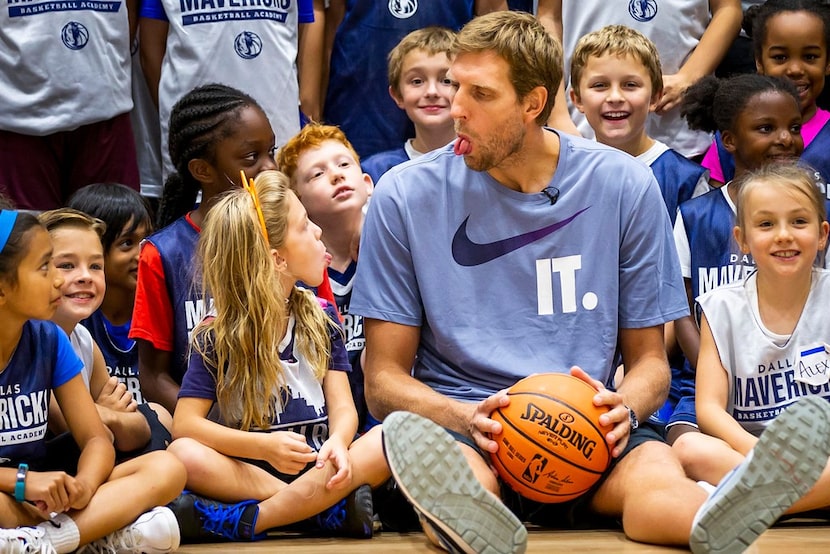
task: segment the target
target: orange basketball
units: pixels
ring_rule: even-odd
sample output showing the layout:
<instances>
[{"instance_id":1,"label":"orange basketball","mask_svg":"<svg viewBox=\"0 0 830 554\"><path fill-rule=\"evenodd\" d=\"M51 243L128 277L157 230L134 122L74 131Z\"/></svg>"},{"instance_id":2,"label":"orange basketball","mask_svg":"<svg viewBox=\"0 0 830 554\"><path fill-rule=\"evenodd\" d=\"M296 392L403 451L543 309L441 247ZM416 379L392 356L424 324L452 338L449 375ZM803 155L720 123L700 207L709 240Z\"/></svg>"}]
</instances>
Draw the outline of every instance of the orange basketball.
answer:
<instances>
[{"instance_id":1,"label":"orange basketball","mask_svg":"<svg viewBox=\"0 0 830 554\"><path fill-rule=\"evenodd\" d=\"M578 378L562 373L536 374L520 380L508 390L510 404L493 412L490 418L502 424L503 432L492 437L500 446L496 453L491 454L492 461L502 479L514 490L526 498L545 503L557 503L573 499L588 491L608 467L611 458L610 450L603 436L612 428L599 426L599 416L608 411L607 407L596 408L591 401L597 390Z\"/></svg>"}]
</instances>

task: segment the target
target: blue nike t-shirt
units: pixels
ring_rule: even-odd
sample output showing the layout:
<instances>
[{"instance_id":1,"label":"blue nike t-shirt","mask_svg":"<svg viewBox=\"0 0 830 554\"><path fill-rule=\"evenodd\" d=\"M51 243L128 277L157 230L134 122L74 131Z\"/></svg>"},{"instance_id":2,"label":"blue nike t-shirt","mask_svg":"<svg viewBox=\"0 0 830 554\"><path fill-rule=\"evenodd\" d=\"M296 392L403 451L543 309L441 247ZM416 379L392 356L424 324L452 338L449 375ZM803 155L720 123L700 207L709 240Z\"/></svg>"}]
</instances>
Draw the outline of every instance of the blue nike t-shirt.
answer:
<instances>
[{"instance_id":1,"label":"blue nike t-shirt","mask_svg":"<svg viewBox=\"0 0 830 554\"><path fill-rule=\"evenodd\" d=\"M577 364L597 379L609 385L619 358L617 350L618 329L655 326L689 313L669 221L659 188L648 167L619 151L588 140L561 135L560 161L547 193L525 194L504 187L486 173L470 170L450 146L390 169L378 183L365 224L350 311L365 317L421 327L421 338L412 375L441 393L460 400L478 401L534 372L566 371ZM554 188L560 191L555 204L549 199Z\"/></svg>"}]
</instances>

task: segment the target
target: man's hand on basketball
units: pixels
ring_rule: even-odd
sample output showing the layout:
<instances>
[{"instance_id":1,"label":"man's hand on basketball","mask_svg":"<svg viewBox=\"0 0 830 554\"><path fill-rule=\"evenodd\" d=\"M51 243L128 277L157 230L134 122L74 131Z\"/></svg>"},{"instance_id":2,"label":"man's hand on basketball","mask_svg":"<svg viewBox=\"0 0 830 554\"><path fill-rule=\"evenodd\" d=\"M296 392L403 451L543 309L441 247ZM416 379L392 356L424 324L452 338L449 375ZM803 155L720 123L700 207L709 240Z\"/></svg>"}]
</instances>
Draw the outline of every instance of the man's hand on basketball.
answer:
<instances>
[{"instance_id":1,"label":"man's hand on basketball","mask_svg":"<svg viewBox=\"0 0 830 554\"><path fill-rule=\"evenodd\" d=\"M611 449L612 457L618 457L626 446L630 432L630 424L629 413L620 394L607 389L602 382L594 379L578 366L573 366L570 370L570 374L588 383L598 391L593 400L594 406L607 406L610 410L599 417L600 425L612 427L611 431L605 435L606 441Z\"/></svg>"},{"instance_id":2,"label":"man's hand on basketball","mask_svg":"<svg viewBox=\"0 0 830 554\"><path fill-rule=\"evenodd\" d=\"M469 421L469 433L476 443L478 447L487 452L495 452L498 448L498 444L489 437L493 436L502 433L502 425L489 417L493 411L500 407L507 406L510 401L507 392L507 388L487 398L475 406L475 409Z\"/></svg>"}]
</instances>

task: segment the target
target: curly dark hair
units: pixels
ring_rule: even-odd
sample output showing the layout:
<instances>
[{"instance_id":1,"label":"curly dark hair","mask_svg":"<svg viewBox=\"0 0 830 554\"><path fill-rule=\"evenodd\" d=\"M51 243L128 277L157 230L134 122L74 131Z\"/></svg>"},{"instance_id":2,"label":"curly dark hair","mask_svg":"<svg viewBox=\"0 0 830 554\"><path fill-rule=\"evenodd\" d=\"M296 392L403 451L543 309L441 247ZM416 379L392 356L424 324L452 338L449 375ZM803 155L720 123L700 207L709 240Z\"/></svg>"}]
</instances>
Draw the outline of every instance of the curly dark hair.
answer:
<instances>
[{"instance_id":1,"label":"curly dark hair","mask_svg":"<svg viewBox=\"0 0 830 554\"><path fill-rule=\"evenodd\" d=\"M787 80L758 74L740 74L724 79L711 76L704 77L688 88L684 94L680 109L690 128L710 132L729 130L734 132L734 122L752 98L764 92L775 91L791 95L798 104L798 94L793 83Z\"/></svg>"}]
</instances>

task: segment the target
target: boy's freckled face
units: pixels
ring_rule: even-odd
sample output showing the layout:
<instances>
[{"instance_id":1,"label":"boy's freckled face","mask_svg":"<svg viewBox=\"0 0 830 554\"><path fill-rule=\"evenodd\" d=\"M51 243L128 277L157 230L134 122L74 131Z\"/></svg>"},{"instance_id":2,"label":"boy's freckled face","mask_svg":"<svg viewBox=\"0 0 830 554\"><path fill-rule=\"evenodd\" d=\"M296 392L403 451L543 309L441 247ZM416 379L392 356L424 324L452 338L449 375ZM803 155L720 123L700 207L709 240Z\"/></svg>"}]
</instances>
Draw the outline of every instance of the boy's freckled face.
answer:
<instances>
[{"instance_id":1,"label":"boy's freckled face","mask_svg":"<svg viewBox=\"0 0 830 554\"><path fill-rule=\"evenodd\" d=\"M444 53L432 54L420 49L415 49L406 54L403 61L399 86L393 97L398 107L405 110L408 117L416 126L452 128L453 123L450 111L454 90L447 76L450 65L450 61Z\"/></svg>"},{"instance_id":2,"label":"boy's freckled face","mask_svg":"<svg viewBox=\"0 0 830 554\"><path fill-rule=\"evenodd\" d=\"M573 100L579 111L583 113L596 134L597 141L623 150L633 155L639 155L647 138L645 127L649 115L655 108L658 97L654 92L647 69L633 57L607 54L588 59L580 79L578 95L573 91Z\"/></svg>"},{"instance_id":3,"label":"boy's freckled face","mask_svg":"<svg viewBox=\"0 0 830 554\"><path fill-rule=\"evenodd\" d=\"M294 176L298 192L310 218L324 226L326 217L350 210L359 216L372 190L372 179L363 172L351 151L342 143L336 140L326 140L319 147L306 149L299 155Z\"/></svg>"}]
</instances>

